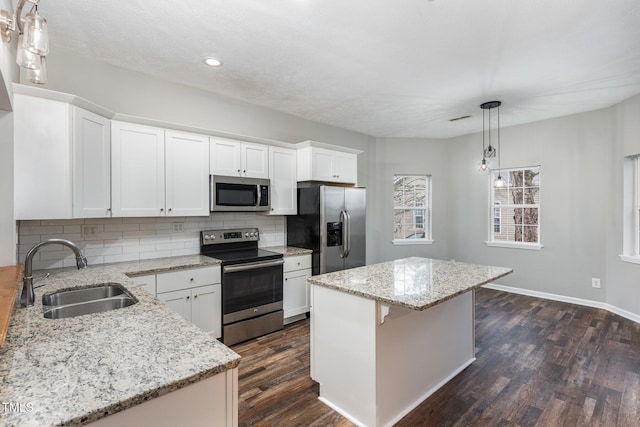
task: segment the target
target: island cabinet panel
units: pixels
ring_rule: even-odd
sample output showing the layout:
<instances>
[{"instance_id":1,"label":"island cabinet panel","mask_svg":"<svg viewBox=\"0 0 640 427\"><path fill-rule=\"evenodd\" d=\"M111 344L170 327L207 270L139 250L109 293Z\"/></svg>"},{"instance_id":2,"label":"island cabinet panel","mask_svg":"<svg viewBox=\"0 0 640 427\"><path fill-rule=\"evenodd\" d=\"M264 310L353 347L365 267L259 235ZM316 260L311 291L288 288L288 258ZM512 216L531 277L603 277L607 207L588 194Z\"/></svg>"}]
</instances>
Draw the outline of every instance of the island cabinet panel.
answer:
<instances>
[{"instance_id":1,"label":"island cabinet panel","mask_svg":"<svg viewBox=\"0 0 640 427\"><path fill-rule=\"evenodd\" d=\"M201 426L214 427L234 427L238 426L237 409L237 374L238 368L225 371L204 380L153 399L88 424L92 427L129 426L144 427L167 427L184 426L197 427Z\"/></svg>"},{"instance_id":2,"label":"island cabinet panel","mask_svg":"<svg viewBox=\"0 0 640 427\"><path fill-rule=\"evenodd\" d=\"M358 425L371 426L390 426L394 424L475 360L473 322L473 290L421 311L389 304L329 288L312 284L311 349L311 377L320 384L320 400Z\"/></svg>"}]
</instances>

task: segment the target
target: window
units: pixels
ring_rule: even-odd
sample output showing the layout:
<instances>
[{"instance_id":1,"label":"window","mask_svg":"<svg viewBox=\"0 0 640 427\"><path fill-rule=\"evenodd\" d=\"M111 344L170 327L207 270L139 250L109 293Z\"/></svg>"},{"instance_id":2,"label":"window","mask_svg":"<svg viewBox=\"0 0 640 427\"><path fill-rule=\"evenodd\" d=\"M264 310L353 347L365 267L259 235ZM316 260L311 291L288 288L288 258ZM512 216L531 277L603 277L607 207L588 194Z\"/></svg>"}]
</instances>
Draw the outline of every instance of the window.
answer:
<instances>
[{"instance_id":1,"label":"window","mask_svg":"<svg viewBox=\"0 0 640 427\"><path fill-rule=\"evenodd\" d=\"M532 249L540 249L540 225L539 221L540 211L540 165L535 167L495 170L491 174L491 198L490 233L488 245L495 246L514 247ZM505 185L497 187L495 182L499 173Z\"/></svg>"},{"instance_id":2,"label":"window","mask_svg":"<svg viewBox=\"0 0 640 427\"><path fill-rule=\"evenodd\" d=\"M432 243L431 236L431 175L394 175L394 183L393 200L394 204L393 225L393 244Z\"/></svg>"},{"instance_id":3,"label":"window","mask_svg":"<svg viewBox=\"0 0 640 427\"><path fill-rule=\"evenodd\" d=\"M623 261L640 264L640 155L625 157L624 162L623 179L624 183L623 230L623 254L620 256Z\"/></svg>"}]
</instances>

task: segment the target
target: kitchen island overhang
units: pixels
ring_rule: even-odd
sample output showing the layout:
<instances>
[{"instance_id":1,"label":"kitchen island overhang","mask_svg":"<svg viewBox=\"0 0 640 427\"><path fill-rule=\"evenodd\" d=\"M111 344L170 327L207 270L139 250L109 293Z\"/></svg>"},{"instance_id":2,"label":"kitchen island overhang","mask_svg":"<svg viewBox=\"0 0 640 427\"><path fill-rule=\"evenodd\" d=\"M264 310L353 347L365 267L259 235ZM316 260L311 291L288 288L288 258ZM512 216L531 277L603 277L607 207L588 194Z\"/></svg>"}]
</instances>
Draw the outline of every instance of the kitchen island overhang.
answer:
<instances>
[{"instance_id":1,"label":"kitchen island overhang","mask_svg":"<svg viewBox=\"0 0 640 427\"><path fill-rule=\"evenodd\" d=\"M511 273L512 269L508 268L413 257L310 277L308 280L311 286L311 377L320 384L320 399L356 424L366 426L385 426L394 424L424 400L475 360L474 311L474 289Z\"/></svg>"}]
</instances>

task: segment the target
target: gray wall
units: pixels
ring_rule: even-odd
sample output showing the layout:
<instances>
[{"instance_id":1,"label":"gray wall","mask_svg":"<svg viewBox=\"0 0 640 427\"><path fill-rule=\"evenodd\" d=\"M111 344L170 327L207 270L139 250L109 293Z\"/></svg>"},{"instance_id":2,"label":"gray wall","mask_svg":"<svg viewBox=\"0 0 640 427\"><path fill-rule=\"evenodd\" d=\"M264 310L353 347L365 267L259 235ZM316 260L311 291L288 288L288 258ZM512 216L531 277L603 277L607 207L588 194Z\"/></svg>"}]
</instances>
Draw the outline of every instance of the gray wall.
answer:
<instances>
[{"instance_id":1,"label":"gray wall","mask_svg":"<svg viewBox=\"0 0 640 427\"><path fill-rule=\"evenodd\" d=\"M623 219L623 183L622 173L624 156L636 155L640 154L640 95L627 100L612 107L611 111L613 119L613 143L609 148L612 155L611 162L612 168L610 172L612 183L609 208L610 212L606 224L607 243L606 252L607 283L606 294L606 302L615 306L640 315L640 265L622 262L618 256L621 252L623 245L622 239Z\"/></svg>"},{"instance_id":2,"label":"gray wall","mask_svg":"<svg viewBox=\"0 0 640 427\"><path fill-rule=\"evenodd\" d=\"M606 277L606 228L611 213L609 199L614 183L612 179L612 151L606 148L612 144L610 112L604 110L501 129L501 168L541 165L541 243L545 246L541 251L518 249L489 247L484 243L488 237L489 174L478 171L477 165L481 157L481 137L478 133L451 140L451 168L457 171L452 177L452 200L449 227L452 238L452 250L458 260L513 267L515 273L497 282L527 289L599 301L605 301ZM601 278L605 286L601 289L591 288L591 277Z\"/></svg>"},{"instance_id":3,"label":"gray wall","mask_svg":"<svg viewBox=\"0 0 640 427\"><path fill-rule=\"evenodd\" d=\"M379 138L375 145L376 157L375 173L371 174L369 197L371 214L368 219L370 235L376 242L372 256L378 261L385 261L410 256L420 256L444 259L450 258L449 244L450 238L447 222L447 212L450 201L449 187L450 173L448 149L449 143L443 140L425 139ZM393 245L393 178L394 174L428 174L432 176L432 200L433 204L432 235L434 241L433 245Z\"/></svg>"}]
</instances>

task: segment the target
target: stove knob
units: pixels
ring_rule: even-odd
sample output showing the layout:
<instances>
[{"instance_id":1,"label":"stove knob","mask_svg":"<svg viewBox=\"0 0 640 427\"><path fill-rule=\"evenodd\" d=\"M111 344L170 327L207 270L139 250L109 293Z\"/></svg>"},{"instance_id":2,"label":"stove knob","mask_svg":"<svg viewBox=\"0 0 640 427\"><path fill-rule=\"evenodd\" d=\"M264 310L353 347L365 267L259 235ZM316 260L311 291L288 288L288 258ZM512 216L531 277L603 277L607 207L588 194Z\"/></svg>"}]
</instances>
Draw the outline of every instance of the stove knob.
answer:
<instances>
[{"instance_id":1,"label":"stove knob","mask_svg":"<svg viewBox=\"0 0 640 427\"><path fill-rule=\"evenodd\" d=\"M203 237L204 237L204 240L209 240L210 238L210 236L205 234Z\"/></svg>"},{"instance_id":2,"label":"stove knob","mask_svg":"<svg viewBox=\"0 0 640 427\"><path fill-rule=\"evenodd\" d=\"M213 234L210 236L211 240L215 240L216 238L217 237Z\"/></svg>"},{"instance_id":3,"label":"stove knob","mask_svg":"<svg viewBox=\"0 0 640 427\"><path fill-rule=\"evenodd\" d=\"M256 230L255 235L256 238L257 236L258 238L259 234Z\"/></svg>"},{"instance_id":4,"label":"stove knob","mask_svg":"<svg viewBox=\"0 0 640 427\"><path fill-rule=\"evenodd\" d=\"M250 235L250 233L246 232L245 234L245 238L248 238Z\"/></svg>"}]
</instances>

